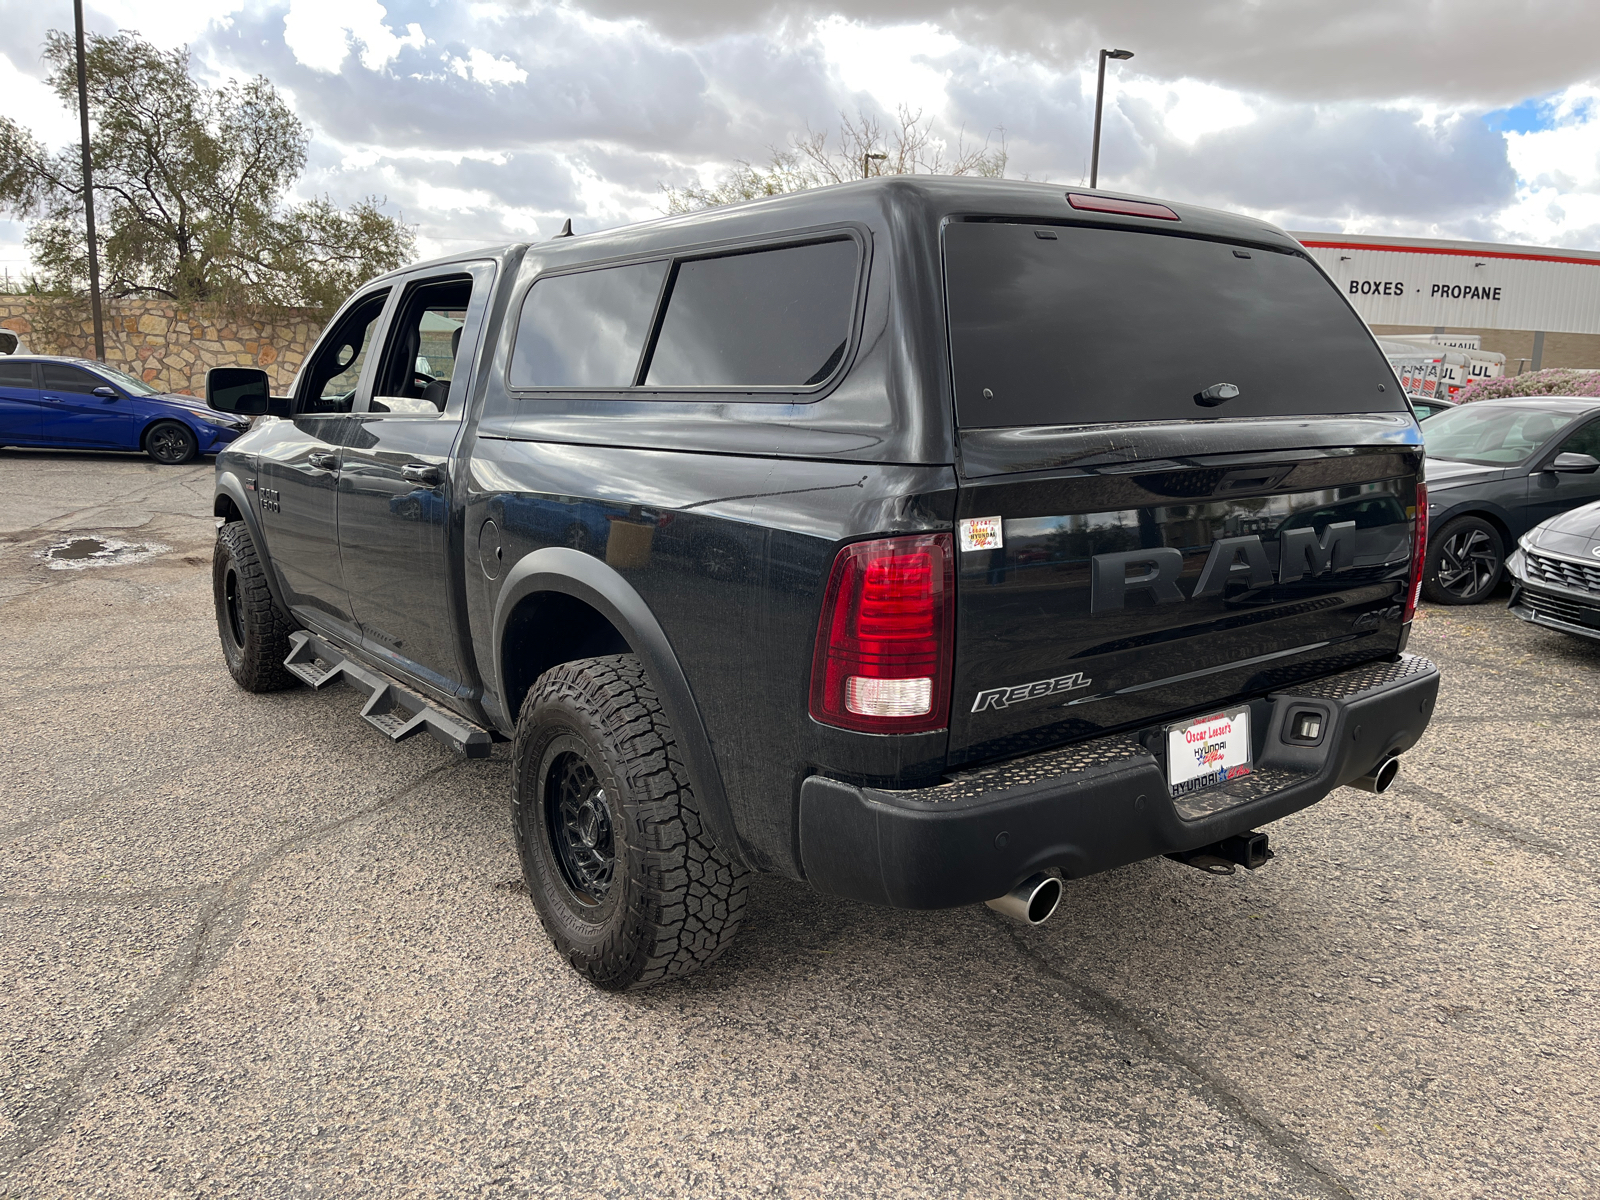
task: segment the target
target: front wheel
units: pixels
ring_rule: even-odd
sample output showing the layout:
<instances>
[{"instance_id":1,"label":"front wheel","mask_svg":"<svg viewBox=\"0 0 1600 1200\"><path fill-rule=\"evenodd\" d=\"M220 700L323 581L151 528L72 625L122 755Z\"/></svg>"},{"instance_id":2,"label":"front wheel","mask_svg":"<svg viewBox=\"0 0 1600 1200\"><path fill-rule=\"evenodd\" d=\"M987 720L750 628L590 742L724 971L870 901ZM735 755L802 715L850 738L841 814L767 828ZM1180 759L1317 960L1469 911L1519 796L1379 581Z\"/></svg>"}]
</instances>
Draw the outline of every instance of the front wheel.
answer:
<instances>
[{"instance_id":1,"label":"front wheel","mask_svg":"<svg viewBox=\"0 0 1600 1200\"><path fill-rule=\"evenodd\" d=\"M1424 571L1423 594L1429 601L1444 605L1463 605L1479 603L1488 598L1500 581L1504 565L1504 548L1498 529L1482 518L1467 516L1451 521L1429 539Z\"/></svg>"},{"instance_id":2,"label":"front wheel","mask_svg":"<svg viewBox=\"0 0 1600 1200\"><path fill-rule=\"evenodd\" d=\"M278 608L271 595L264 570L244 522L234 520L219 527L213 559L214 600L221 644L228 671L243 689L258 693L285 689L300 682L282 665L290 650L289 637L295 626Z\"/></svg>"},{"instance_id":3,"label":"front wheel","mask_svg":"<svg viewBox=\"0 0 1600 1200\"><path fill-rule=\"evenodd\" d=\"M707 835L670 725L638 659L630 654L579 660L554 667L539 678L521 708L514 747L513 804L515 834L527 885L548 936L574 969L604 990L622 991L688 975L714 960L733 939L745 912L748 872L728 859Z\"/></svg>"},{"instance_id":4,"label":"front wheel","mask_svg":"<svg viewBox=\"0 0 1600 1200\"><path fill-rule=\"evenodd\" d=\"M165 465L179 465L187 462L195 456L198 447L195 436L186 426L176 421L161 421L150 429L145 438L145 450L155 460Z\"/></svg>"}]
</instances>

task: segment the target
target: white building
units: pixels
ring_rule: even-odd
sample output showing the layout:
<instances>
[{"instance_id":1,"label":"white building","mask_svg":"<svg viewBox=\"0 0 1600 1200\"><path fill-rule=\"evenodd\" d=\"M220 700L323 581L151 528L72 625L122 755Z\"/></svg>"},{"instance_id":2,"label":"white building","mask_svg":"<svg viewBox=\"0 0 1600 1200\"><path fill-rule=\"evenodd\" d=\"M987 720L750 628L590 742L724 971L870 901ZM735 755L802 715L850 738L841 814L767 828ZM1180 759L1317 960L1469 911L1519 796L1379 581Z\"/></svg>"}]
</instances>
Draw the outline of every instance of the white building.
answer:
<instances>
[{"instance_id":1,"label":"white building","mask_svg":"<svg viewBox=\"0 0 1600 1200\"><path fill-rule=\"evenodd\" d=\"M1554 367L1600 368L1600 253L1472 242L1296 232L1295 236L1329 273L1376 334L1479 333L1482 349L1506 354L1505 372Z\"/></svg>"}]
</instances>

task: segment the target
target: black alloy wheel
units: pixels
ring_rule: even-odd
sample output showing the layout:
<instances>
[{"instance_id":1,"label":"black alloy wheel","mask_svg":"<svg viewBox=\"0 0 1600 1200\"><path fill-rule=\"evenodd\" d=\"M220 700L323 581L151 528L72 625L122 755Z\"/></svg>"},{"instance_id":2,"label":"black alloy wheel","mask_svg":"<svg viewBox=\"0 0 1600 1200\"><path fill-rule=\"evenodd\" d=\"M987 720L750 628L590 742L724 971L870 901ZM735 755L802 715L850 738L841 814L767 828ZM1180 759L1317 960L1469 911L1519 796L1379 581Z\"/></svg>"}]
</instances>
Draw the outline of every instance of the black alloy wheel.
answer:
<instances>
[{"instance_id":1,"label":"black alloy wheel","mask_svg":"<svg viewBox=\"0 0 1600 1200\"><path fill-rule=\"evenodd\" d=\"M605 791L585 755L583 742L571 736L558 740L547 752L544 791L547 830L564 881L579 904L592 908L602 903L611 889L616 863L613 825Z\"/></svg>"},{"instance_id":2,"label":"black alloy wheel","mask_svg":"<svg viewBox=\"0 0 1600 1200\"><path fill-rule=\"evenodd\" d=\"M186 427L177 421L163 421L154 426L146 435L145 448L152 458L165 465L179 465L187 462L194 457L197 451L197 443L193 433Z\"/></svg>"},{"instance_id":3,"label":"black alloy wheel","mask_svg":"<svg viewBox=\"0 0 1600 1200\"><path fill-rule=\"evenodd\" d=\"M224 620L219 622L231 637L232 647L239 652L243 651L246 639L240 597L241 586L236 564L229 560L224 568L222 588L222 615Z\"/></svg>"},{"instance_id":4,"label":"black alloy wheel","mask_svg":"<svg viewBox=\"0 0 1600 1200\"><path fill-rule=\"evenodd\" d=\"M684 976L712 962L733 939L746 908L748 872L723 854L706 829L671 726L638 658L615 654L563 663L541 674L521 706L513 755L513 822L525 880L538 917L560 956L597 987L618 992Z\"/></svg>"},{"instance_id":5,"label":"black alloy wheel","mask_svg":"<svg viewBox=\"0 0 1600 1200\"><path fill-rule=\"evenodd\" d=\"M1503 543L1497 528L1478 517L1462 517L1450 522L1430 538L1424 574L1423 595L1432 602L1447 605L1479 604L1490 596L1500 581L1504 567Z\"/></svg>"}]
</instances>

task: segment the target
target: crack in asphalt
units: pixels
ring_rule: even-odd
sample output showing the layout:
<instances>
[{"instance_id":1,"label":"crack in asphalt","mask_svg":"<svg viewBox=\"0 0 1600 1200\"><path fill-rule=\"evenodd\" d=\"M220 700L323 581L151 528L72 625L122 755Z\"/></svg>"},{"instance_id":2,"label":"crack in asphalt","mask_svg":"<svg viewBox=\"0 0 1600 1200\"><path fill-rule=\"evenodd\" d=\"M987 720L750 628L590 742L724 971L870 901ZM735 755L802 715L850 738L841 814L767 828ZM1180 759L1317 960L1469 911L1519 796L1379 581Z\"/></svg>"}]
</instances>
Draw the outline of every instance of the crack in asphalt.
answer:
<instances>
[{"instance_id":1,"label":"crack in asphalt","mask_svg":"<svg viewBox=\"0 0 1600 1200\"><path fill-rule=\"evenodd\" d=\"M48 518L34 525L10 532L19 542L29 535L38 536L39 532L50 533L63 532L71 527L63 522L73 522L87 514L137 506L151 495L165 487L184 483L181 479L166 478L153 481L147 488L130 491L110 500L100 500L63 514ZM190 514L182 514L186 520L202 519ZM129 528L139 528L149 520Z\"/></svg>"},{"instance_id":2,"label":"crack in asphalt","mask_svg":"<svg viewBox=\"0 0 1600 1200\"><path fill-rule=\"evenodd\" d=\"M1001 927L1033 968L1067 990L1078 1006L1102 1023L1144 1044L1155 1057L1176 1065L1198 1082L1198 1089L1216 1107L1247 1127L1276 1151L1301 1178L1331 1197L1348 1199L1358 1194L1332 1167L1321 1164L1306 1141L1273 1118L1264 1107L1230 1079L1180 1048L1175 1040L1106 992L1066 974L1023 937L1025 930L1001 915L992 913L992 920Z\"/></svg>"},{"instance_id":3,"label":"crack in asphalt","mask_svg":"<svg viewBox=\"0 0 1600 1200\"><path fill-rule=\"evenodd\" d=\"M1389 794L1408 797L1427 807L1462 823L1469 824L1523 849L1552 859L1559 865L1592 880L1600 879L1600 868L1577 857L1563 847L1530 835L1495 818L1444 796L1425 785L1401 777L1391 788Z\"/></svg>"},{"instance_id":4,"label":"crack in asphalt","mask_svg":"<svg viewBox=\"0 0 1600 1200\"><path fill-rule=\"evenodd\" d=\"M222 883L194 891L183 898L205 901L181 947L153 983L126 1005L126 1014L119 1025L101 1037L72 1070L49 1087L51 1095L19 1113L14 1107L10 1115L15 1131L0 1137L0 1170L9 1171L34 1152L56 1140L83 1103L85 1083L91 1073L126 1054L145 1040L191 991L197 981L221 962L237 934L255 882L276 861L332 834L357 821L398 804L433 777L456 766L452 761L428 769L384 798L347 815L292 836L258 854Z\"/></svg>"}]
</instances>

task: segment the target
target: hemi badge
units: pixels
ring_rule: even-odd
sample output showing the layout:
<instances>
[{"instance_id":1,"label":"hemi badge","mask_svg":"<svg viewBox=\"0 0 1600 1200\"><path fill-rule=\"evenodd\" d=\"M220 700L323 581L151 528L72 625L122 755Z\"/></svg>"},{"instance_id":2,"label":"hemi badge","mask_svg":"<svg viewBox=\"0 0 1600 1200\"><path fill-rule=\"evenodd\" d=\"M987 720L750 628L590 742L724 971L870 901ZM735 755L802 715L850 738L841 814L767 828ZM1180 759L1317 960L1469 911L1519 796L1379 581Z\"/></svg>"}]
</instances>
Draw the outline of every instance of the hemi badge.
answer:
<instances>
[{"instance_id":1,"label":"hemi badge","mask_svg":"<svg viewBox=\"0 0 1600 1200\"><path fill-rule=\"evenodd\" d=\"M962 552L997 549L1003 547L1002 518L998 516L963 519L958 522L959 543Z\"/></svg>"}]
</instances>

